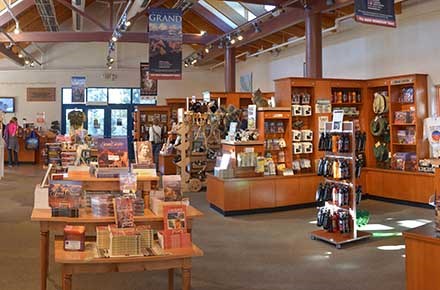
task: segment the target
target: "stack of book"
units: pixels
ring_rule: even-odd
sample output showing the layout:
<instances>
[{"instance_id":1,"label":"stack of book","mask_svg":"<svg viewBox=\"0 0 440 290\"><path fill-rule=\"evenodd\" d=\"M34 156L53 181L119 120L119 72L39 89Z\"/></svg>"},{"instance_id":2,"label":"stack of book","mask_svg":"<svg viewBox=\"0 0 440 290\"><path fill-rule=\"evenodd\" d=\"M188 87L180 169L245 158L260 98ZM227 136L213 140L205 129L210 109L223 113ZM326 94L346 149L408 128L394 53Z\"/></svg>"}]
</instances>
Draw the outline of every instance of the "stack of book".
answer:
<instances>
[{"instance_id":1,"label":"stack of book","mask_svg":"<svg viewBox=\"0 0 440 290\"><path fill-rule=\"evenodd\" d=\"M148 249L152 248L154 239L154 235L153 237L154 232L151 228L150 226L143 225L141 226L137 226L136 229L140 235L140 248L143 249Z\"/></svg>"},{"instance_id":2,"label":"stack of book","mask_svg":"<svg viewBox=\"0 0 440 290\"><path fill-rule=\"evenodd\" d=\"M145 203L143 198L141 197L137 197L133 198L133 204L132 202L134 216L144 216L144 209Z\"/></svg>"},{"instance_id":3,"label":"stack of book","mask_svg":"<svg viewBox=\"0 0 440 290\"><path fill-rule=\"evenodd\" d=\"M105 217L106 216L114 216L114 212L113 201L114 196L111 194L97 194L90 197L91 203L92 215L95 216Z\"/></svg>"},{"instance_id":4,"label":"stack of book","mask_svg":"<svg viewBox=\"0 0 440 290\"><path fill-rule=\"evenodd\" d=\"M46 154L47 158L46 163L49 164L61 165L61 154L60 156L61 150L61 143L46 143Z\"/></svg>"},{"instance_id":5,"label":"stack of book","mask_svg":"<svg viewBox=\"0 0 440 290\"><path fill-rule=\"evenodd\" d=\"M135 228L121 228L112 227L110 230L110 239L109 252L110 256L136 256L141 254L140 247L140 235Z\"/></svg>"},{"instance_id":6,"label":"stack of book","mask_svg":"<svg viewBox=\"0 0 440 290\"><path fill-rule=\"evenodd\" d=\"M97 226L96 229L96 237L97 241L96 244L98 249L109 249L110 247L110 232L109 227L111 227L111 225L107 225L109 226Z\"/></svg>"}]
</instances>

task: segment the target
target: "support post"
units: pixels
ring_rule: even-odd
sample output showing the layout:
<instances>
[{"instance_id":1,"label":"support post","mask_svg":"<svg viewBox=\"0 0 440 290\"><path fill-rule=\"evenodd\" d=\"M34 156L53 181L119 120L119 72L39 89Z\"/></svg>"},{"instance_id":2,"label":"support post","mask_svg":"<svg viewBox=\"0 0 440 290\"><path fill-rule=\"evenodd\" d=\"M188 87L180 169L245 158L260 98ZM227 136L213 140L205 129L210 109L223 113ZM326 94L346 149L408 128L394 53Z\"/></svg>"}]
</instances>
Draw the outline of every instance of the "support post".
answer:
<instances>
[{"instance_id":1,"label":"support post","mask_svg":"<svg viewBox=\"0 0 440 290\"><path fill-rule=\"evenodd\" d=\"M306 39L306 77L313 78L322 78L322 16L321 11L317 13L313 11L311 7L305 7L305 17Z\"/></svg>"},{"instance_id":2,"label":"support post","mask_svg":"<svg viewBox=\"0 0 440 290\"><path fill-rule=\"evenodd\" d=\"M235 84L236 74L236 69L235 54L236 56L235 48L228 46L225 49L225 61L224 59L225 65L225 92L235 92L236 88L236 82Z\"/></svg>"}]
</instances>

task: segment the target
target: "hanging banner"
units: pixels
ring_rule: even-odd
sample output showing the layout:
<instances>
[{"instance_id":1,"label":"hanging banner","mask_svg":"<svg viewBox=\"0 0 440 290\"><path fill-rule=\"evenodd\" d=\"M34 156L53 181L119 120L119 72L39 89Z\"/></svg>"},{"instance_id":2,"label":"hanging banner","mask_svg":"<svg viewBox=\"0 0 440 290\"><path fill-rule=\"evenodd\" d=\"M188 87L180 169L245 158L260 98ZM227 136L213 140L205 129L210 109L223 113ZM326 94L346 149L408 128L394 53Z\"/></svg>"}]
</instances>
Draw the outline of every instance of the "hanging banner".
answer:
<instances>
[{"instance_id":1,"label":"hanging banner","mask_svg":"<svg viewBox=\"0 0 440 290\"><path fill-rule=\"evenodd\" d=\"M72 76L71 80L72 98L72 103L84 103L85 101L85 93L86 77L80 76Z\"/></svg>"},{"instance_id":2,"label":"hanging banner","mask_svg":"<svg viewBox=\"0 0 440 290\"><path fill-rule=\"evenodd\" d=\"M149 64L147 63L140 63L140 81L141 79L140 88L140 95L143 96L157 96L157 85L158 81L150 79L149 74Z\"/></svg>"},{"instance_id":3,"label":"hanging banner","mask_svg":"<svg viewBox=\"0 0 440 290\"><path fill-rule=\"evenodd\" d=\"M396 23L394 5L394 0L355 0L355 18L357 22L392 27L396 27Z\"/></svg>"},{"instance_id":4,"label":"hanging banner","mask_svg":"<svg viewBox=\"0 0 440 290\"><path fill-rule=\"evenodd\" d=\"M149 63L150 67L149 74L150 79L160 80L180 80L182 72L182 14L180 9L172 9L154 8L149 10Z\"/></svg>"}]
</instances>

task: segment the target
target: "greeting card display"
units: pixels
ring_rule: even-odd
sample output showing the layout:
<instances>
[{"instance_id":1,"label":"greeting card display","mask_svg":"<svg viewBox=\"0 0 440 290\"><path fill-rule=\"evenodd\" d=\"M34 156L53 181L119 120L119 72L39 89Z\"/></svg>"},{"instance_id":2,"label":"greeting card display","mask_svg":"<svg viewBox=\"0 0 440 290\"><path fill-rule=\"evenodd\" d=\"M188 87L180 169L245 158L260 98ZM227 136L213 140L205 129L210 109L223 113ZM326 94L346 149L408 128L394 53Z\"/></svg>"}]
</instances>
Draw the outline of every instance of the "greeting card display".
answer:
<instances>
[{"instance_id":1,"label":"greeting card display","mask_svg":"<svg viewBox=\"0 0 440 290\"><path fill-rule=\"evenodd\" d=\"M191 246L191 238L189 233L187 232L186 205L172 205L163 207L164 221L164 230L158 233L159 239L161 244L163 248L167 249L174 248L183 248Z\"/></svg>"}]
</instances>

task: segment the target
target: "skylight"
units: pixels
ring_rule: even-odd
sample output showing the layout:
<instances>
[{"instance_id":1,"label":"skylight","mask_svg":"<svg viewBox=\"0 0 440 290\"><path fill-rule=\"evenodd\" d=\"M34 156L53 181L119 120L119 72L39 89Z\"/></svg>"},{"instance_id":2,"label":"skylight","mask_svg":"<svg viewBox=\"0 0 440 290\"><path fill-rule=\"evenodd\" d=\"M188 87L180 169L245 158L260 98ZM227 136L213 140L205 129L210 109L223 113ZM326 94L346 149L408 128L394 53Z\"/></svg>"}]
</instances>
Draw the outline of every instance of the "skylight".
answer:
<instances>
[{"instance_id":1,"label":"skylight","mask_svg":"<svg viewBox=\"0 0 440 290\"><path fill-rule=\"evenodd\" d=\"M4 1L0 1L0 15L2 15L7 12L7 10L3 2ZM24 0L11 0L13 1L8 1L8 3L11 8L18 4L19 3L23 1Z\"/></svg>"},{"instance_id":2,"label":"skylight","mask_svg":"<svg viewBox=\"0 0 440 290\"><path fill-rule=\"evenodd\" d=\"M234 29L238 27L238 25L233 22L223 14L221 13L216 9L210 5L210 4L203 0L199 0L199 2L198 3L208 10L224 22L232 28Z\"/></svg>"},{"instance_id":3,"label":"skylight","mask_svg":"<svg viewBox=\"0 0 440 290\"><path fill-rule=\"evenodd\" d=\"M255 19L256 17L253 13L244 7L244 6L237 2L228 1L224 1L224 3L233 9L244 18L248 21Z\"/></svg>"},{"instance_id":4,"label":"skylight","mask_svg":"<svg viewBox=\"0 0 440 290\"><path fill-rule=\"evenodd\" d=\"M271 11L271 10L275 9L276 6L270 5L264 5L264 9L267 11Z\"/></svg>"}]
</instances>

